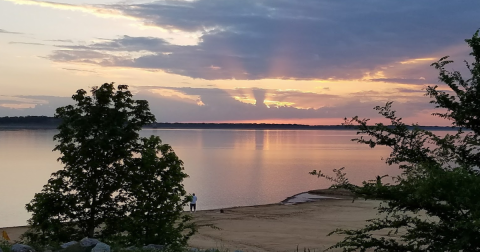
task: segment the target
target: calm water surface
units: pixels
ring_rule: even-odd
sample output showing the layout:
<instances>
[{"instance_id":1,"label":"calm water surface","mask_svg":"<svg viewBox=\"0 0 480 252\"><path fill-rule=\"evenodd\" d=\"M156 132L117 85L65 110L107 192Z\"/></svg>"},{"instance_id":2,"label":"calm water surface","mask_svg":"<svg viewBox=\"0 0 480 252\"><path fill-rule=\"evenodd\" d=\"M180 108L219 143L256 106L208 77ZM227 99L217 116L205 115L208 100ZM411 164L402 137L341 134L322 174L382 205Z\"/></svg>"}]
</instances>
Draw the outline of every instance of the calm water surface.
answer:
<instances>
[{"instance_id":1,"label":"calm water surface","mask_svg":"<svg viewBox=\"0 0 480 252\"><path fill-rule=\"evenodd\" d=\"M373 178L379 174L398 174L398 169L388 166L381 160L389 155L389 148L373 148L350 141L356 135L356 131L340 130L163 130L148 129L141 132L141 136L158 135L166 143L171 145L179 157L184 161L185 171L190 177L183 182L188 193L195 193L198 197L197 209L211 209L238 206L274 203L279 202L292 195L309 190L329 187L329 182L307 173L315 169L330 172L335 168L345 167L351 182L358 183ZM28 130L8 131L0 131L0 227L24 225L29 216L24 207L48 180L51 173L63 167L56 160L60 153L52 151L55 144L52 139L57 130Z\"/></svg>"}]
</instances>

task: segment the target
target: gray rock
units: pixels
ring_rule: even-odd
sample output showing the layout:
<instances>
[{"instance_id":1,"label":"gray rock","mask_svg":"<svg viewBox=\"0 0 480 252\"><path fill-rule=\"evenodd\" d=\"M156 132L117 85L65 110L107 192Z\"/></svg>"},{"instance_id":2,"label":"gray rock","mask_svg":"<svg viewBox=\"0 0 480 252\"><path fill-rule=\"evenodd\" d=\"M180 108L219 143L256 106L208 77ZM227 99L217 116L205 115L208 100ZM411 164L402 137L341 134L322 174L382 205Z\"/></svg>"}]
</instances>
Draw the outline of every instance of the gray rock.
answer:
<instances>
[{"instance_id":1,"label":"gray rock","mask_svg":"<svg viewBox=\"0 0 480 252\"><path fill-rule=\"evenodd\" d=\"M35 250L31 247L27 245L19 244L14 244L11 248L11 252L35 252Z\"/></svg>"},{"instance_id":2,"label":"gray rock","mask_svg":"<svg viewBox=\"0 0 480 252\"><path fill-rule=\"evenodd\" d=\"M64 243L61 245L60 246L60 247L65 249L66 248L75 244L77 244L77 242L75 241L69 241L71 242Z\"/></svg>"},{"instance_id":3,"label":"gray rock","mask_svg":"<svg viewBox=\"0 0 480 252\"><path fill-rule=\"evenodd\" d=\"M104 243L100 242L99 242L94 246L96 247L92 248L91 252L110 252L110 246Z\"/></svg>"},{"instance_id":4,"label":"gray rock","mask_svg":"<svg viewBox=\"0 0 480 252\"><path fill-rule=\"evenodd\" d=\"M3 251L0 247L0 252L4 252Z\"/></svg>"},{"instance_id":5,"label":"gray rock","mask_svg":"<svg viewBox=\"0 0 480 252\"><path fill-rule=\"evenodd\" d=\"M164 245L148 244L150 245L143 246L143 249L160 250L162 250L166 247Z\"/></svg>"},{"instance_id":6,"label":"gray rock","mask_svg":"<svg viewBox=\"0 0 480 252\"><path fill-rule=\"evenodd\" d=\"M79 242L82 247L89 247L97 244L98 242L99 244L99 240L91 238L86 237L84 238Z\"/></svg>"},{"instance_id":7,"label":"gray rock","mask_svg":"<svg viewBox=\"0 0 480 252\"><path fill-rule=\"evenodd\" d=\"M138 250L138 248L134 246L130 246L130 247L125 248L125 250L130 251Z\"/></svg>"}]
</instances>

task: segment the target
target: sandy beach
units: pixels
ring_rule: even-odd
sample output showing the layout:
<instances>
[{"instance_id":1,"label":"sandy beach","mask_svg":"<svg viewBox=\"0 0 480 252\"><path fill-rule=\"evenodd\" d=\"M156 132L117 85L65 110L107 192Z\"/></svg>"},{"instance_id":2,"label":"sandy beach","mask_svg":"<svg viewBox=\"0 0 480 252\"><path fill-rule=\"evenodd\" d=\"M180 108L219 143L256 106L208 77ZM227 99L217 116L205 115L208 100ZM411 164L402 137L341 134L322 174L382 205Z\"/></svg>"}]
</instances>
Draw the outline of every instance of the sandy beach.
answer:
<instances>
[{"instance_id":1,"label":"sandy beach","mask_svg":"<svg viewBox=\"0 0 480 252\"><path fill-rule=\"evenodd\" d=\"M189 246L203 249L213 248L248 251L295 251L298 245L299 250L306 248L317 251L322 250L334 244L343 238L337 235L327 236L328 233L338 228L355 228L363 226L366 220L376 217L375 207L379 205L379 201L367 201L359 199L354 202L348 198L340 199L317 199L312 202L293 204L276 204L229 208L223 209L223 213L219 210L212 210L198 211L193 214L198 225L213 225L219 229L204 226L200 227L199 232L190 239ZM12 240L17 240L27 227L0 228L0 231L5 230Z\"/></svg>"},{"instance_id":2,"label":"sandy beach","mask_svg":"<svg viewBox=\"0 0 480 252\"><path fill-rule=\"evenodd\" d=\"M195 213L195 219L199 225L206 224L212 224L221 229L219 230L203 226L196 235L189 242L192 247L203 248L226 248L233 252L236 248L243 251L296 251L297 246L302 252L304 248L318 251L329 247L342 239L339 235L326 236L332 231L338 228L353 228L362 227L367 219L375 218L376 214L375 207L379 205L379 201L356 200L353 204L351 199L325 199L319 201L289 205L276 204L225 209L223 214L219 210L203 211Z\"/></svg>"}]
</instances>

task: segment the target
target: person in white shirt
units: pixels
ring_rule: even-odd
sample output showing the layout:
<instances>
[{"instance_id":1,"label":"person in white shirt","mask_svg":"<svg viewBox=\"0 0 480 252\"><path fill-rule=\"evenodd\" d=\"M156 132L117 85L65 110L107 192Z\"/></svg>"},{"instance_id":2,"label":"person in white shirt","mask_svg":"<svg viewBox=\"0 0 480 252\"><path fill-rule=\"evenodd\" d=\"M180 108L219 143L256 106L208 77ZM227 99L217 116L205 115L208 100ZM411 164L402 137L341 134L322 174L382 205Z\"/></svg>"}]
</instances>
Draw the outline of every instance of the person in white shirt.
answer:
<instances>
[{"instance_id":1,"label":"person in white shirt","mask_svg":"<svg viewBox=\"0 0 480 252\"><path fill-rule=\"evenodd\" d=\"M192 208L194 212L196 212L196 208L197 196L196 197L194 192L193 195L190 205L190 212L192 212Z\"/></svg>"}]
</instances>

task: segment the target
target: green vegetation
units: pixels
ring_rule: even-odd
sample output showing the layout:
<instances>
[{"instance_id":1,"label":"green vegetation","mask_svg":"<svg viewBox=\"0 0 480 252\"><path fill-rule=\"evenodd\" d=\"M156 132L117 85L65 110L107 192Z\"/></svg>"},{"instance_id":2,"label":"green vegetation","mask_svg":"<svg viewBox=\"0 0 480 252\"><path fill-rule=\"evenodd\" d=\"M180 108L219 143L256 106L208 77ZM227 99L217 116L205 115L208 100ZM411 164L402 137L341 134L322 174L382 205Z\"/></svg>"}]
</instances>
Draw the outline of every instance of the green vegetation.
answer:
<instances>
[{"instance_id":1,"label":"green vegetation","mask_svg":"<svg viewBox=\"0 0 480 252\"><path fill-rule=\"evenodd\" d=\"M4 252L10 252L11 250L11 245L8 241L3 239L3 238L0 237L0 250Z\"/></svg>"},{"instance_id":2,"label":"green vegetation","mask_svg":"<svg viewBox=\"0 0 480 252\"><path fill-rule=\"evenodd\" d=\"M59 132L53 139L59 141L54 150L61 152L59 160L64 165L63 169L53 173L48 182L25 208L33 214L28 224L32 227L22 238L28 242L48 244L78 240L84 237L99 237L102 241L125 245L163 244L173 246L184 246L189 238L195 231L195 226L189 222L192 216L182 214L184 205L189 201L190 197L186 195L182 182L187 176L183 171L183 165L170 146L162 143L159 137L140 138L138 133L144 125L155 122L155 118L150 112L147 100L133 100L127 86L119 85L116 91L113 83L92 88L92 96L88 96L86 91L80 89L72 97L76 104L58 108L55 117L60 119Z\"/></svg>"},{"instance_id":3,"label":"green vegetation","mask_svg":"<svg viewBox=\"0 0 480 252\"><path fill-rule=\"evenodd\" d=\"M389 165L397 164L402 171L401 175L393 178L393 183L384 183L387 176L379 177L375 180L364 182L361 187L350 184L342 170L337 170L336 177L329 177L322 173L314 171L313 174L332 180L336 187L346 188L354 192L356 196L368 199L377 198L384 201L378 209L380 217L370 220L366 226L358 230L338 229L331 233L347 236L343 240L329 249L340 248L346 251L480 251L480 162L480 39L477 31L472 38L466 40L472 51L474 63L466 63L470 76L466 80L458 71L448 72L445 67L451 62L444 57L431 65L439 70L439 80L447 85L453 91L444 91L436 86L427 88L427 93L432 99L431 103L442 109L439 113L433 114L451 121L453 126L461 128L454 134L448 134L442 137L417 127L410 129L391 109L391 101L383 107L375 107L381 115L390 120L391 126L379 123L374 126L367 126L368 119L351 118L346 124L359 126L359 134L368 135L369 139L362 137L354 140L372 147L379 145L391 147L392 151L386 161ZM385 236L378 235L379 231L389 234Z\"/></svg>"}]
</instances>

